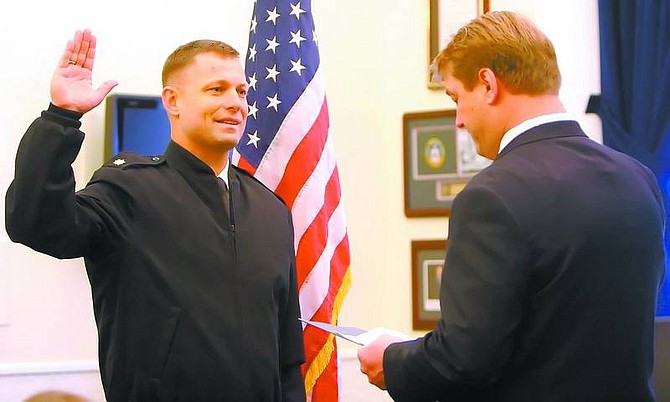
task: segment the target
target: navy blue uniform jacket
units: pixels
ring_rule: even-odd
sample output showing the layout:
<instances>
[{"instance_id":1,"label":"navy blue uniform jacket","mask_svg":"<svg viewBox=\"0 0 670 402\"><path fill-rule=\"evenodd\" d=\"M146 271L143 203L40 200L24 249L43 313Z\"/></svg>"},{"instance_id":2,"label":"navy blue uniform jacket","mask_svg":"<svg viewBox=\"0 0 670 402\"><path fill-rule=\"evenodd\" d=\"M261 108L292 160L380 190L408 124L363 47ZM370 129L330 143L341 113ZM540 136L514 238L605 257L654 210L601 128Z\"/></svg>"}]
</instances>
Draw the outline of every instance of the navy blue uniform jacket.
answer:
<instances>
[{"instance_id":1,"label":"navy blue uniform jacket","mask_svg":"<svg viewBox=\"0 0 670 402\"><path fill-rule=\"evenodd\" d=\"M561 121L536 126L514 139L490 166L473 178L453 202L449 225L447 253L441 284L441 317L433 331L420 340L391 345L384 354L385 381L391 395L397 401L534 401L644 402L654 400L651 385L656 297L664 272L664 211L662 199L653 174L634 159L588 139L575 121Z\"/></svg>"},{"instance_id":2,"label":"navy blue uniform jacket","mask_svg":"<svg viewBox=\"0 0 670 402\"><path fill-rule=\"evenodd\" d=\"M232 222L225 213L216 177L210 168L174 142L169 144L164 156L148 157L121 153L95 172L88 185L77 193L71 167L83 140L78 114L51 106L30 126L18 148L15 177L6 196L6 227L11 239L58 258L84 257L92 291L94 309L99 335L99 360L104 391L109 402L149 401L305 401L300 365L304 358L296 282L292 224L289 210L272 192L246 173L231 166L230 179Z\"/></svg>"}]
</instances>

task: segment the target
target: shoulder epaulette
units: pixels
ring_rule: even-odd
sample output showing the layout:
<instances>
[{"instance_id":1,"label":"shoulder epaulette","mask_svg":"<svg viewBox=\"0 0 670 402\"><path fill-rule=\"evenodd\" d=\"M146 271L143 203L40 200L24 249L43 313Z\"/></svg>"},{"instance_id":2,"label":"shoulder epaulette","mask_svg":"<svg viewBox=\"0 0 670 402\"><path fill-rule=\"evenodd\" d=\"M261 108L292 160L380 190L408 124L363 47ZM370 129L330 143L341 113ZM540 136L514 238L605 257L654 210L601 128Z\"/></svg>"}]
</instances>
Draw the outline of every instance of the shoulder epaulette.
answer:
<instances>
[{"instance_id":1,"label":"shoulder epaulette","mask_svg":"<svg viewBox=\"0 0 670 402\"><path fill-rule=\"evenodd\" d=\"M163 155L159 155L147 156L129 152L125 152L117 155L112 158L102 166L108 167L124 169L135 166L152 165L157 165L163 163L165 159Z\"/></svg>"}]
</instances>

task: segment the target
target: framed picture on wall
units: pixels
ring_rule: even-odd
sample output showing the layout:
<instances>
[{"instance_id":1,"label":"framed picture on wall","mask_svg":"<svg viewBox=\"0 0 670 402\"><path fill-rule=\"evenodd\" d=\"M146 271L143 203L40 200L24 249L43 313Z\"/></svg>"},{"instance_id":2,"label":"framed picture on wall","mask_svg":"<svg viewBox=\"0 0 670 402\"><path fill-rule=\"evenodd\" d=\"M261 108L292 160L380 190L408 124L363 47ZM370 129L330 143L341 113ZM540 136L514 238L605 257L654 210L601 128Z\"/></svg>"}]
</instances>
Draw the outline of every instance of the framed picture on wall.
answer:
<instances>
[{"instance_id":1,"label":"framed picture on wall","mask_svg":"<svg viewBox=\"0 0 670 402\"><path fill-rule=\"evenodd\" d=\"M414 240L411 242L412 292L413 330L432 330L440 316L440 308L439 297L444 260L446 255L446 240Z\"/></svg>"},{"instance_id":2,"label":"framed picture on wall","mask_svg":"<svg viewBox=\"0 0 670 402\"><path fill-rule=\"evenodd\" d=\"M429 0L430 4L429 54L429 66L442 49L446 46L458 29L479 15L490 11L490 0ZM432 89L443 89L440 78L429 73L428 86Z\"/></svg>"},{"instance_id":3,"label":"framed picture on wall","mask_svg":"<svg viewBox=\"0 0 670 402\"><path fill-rule=\"evenodd\" d=\"M478 155L475 144L467 132L455 126L455 110L442 110L438 111L404 113L403 118L404 187L404 208L406 217L448 216L453 199L464 187L470 178L492 162Z\"/></svg>"}]
</instances>

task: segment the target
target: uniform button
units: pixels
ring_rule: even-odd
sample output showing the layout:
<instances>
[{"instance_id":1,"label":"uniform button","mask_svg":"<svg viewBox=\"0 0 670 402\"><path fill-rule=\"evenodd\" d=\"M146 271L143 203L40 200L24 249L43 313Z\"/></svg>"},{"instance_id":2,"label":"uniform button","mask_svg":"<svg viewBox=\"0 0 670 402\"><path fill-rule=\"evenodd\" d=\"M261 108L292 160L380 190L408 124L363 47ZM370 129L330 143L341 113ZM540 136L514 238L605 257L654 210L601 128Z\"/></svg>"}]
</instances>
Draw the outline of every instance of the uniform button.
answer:
<instances>
[{"instance_id":1,"label":"uniform button","mask_svg":"<svg viewBox=\"0 0 670 402\"><path fill-rule=\"evenodd\" d=\"M152 162L153 161L157 161L161 159L160 158L156 156L155 156L151 157Z\"/></svg>"}]
</instances>

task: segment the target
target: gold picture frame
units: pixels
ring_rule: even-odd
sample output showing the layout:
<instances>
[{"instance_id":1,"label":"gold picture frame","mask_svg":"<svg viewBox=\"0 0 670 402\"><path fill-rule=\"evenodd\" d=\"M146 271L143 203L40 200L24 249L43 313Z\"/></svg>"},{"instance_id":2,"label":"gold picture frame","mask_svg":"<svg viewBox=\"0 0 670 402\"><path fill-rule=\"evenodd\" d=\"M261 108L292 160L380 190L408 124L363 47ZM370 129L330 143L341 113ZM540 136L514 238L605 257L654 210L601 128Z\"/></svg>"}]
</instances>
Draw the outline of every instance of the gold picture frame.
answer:
<instances>
[{"instance_id":1,"label":"gold picture frame","mask_svg":"<svg viewBox=\"0 0 670 402\"><path fill-rule=\"evenodd\" d=\"M429 55L428 66L430 66L435 58L446 45L457 30L471 20L482 14L490 11L490 0L429 0L430 4L429 31ZM440 79L432 76L429 67L428 71L428 88L438 90L444 89L439 80Z\"/></svg>"}]
</instances>

